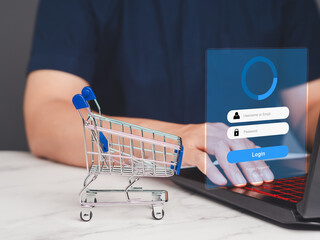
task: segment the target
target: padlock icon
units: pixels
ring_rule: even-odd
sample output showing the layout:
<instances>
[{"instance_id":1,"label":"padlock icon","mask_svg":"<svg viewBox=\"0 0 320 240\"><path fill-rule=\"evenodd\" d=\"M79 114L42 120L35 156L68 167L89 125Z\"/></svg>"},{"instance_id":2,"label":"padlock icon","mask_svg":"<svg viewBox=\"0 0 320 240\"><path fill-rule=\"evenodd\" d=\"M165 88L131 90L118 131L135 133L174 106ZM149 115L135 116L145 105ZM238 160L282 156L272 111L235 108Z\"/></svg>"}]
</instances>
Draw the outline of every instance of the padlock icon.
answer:
<instances>
[{"instance_id":1,"label":"padlock icon","mask_svg":"<svg viewBox=\"0 0 320 240\"><path fill-rule=\"evenodd\" d=\"M234 136L239 136L239 129L236 128L234 131Z\"/></svg>"}]
</instances>

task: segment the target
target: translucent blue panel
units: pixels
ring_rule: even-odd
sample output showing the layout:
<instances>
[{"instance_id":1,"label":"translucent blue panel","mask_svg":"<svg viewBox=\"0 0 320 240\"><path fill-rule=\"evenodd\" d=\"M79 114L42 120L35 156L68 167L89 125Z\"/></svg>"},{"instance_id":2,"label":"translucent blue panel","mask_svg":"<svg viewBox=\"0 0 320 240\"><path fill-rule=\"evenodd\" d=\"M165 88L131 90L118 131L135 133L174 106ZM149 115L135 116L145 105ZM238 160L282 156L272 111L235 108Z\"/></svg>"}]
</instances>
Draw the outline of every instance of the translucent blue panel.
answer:
<instances>
[{"instance_id":1,"label":"translucent blue panel","mask_svg":"<svg viewBox=\"0 0 320 240\"><path fill-rule=\"evenodd\" d=\"M305 134L307 64L307 49L228 49L224 50L208 49L206 55L206 121L215 127L207 127L206 138L206 148L211 160L207 165L208 172L212 168L211 163L216 166L228 181L227 185L232 185L232 176L227 172L233 168L226 170L227 166L236 165L248 183L249 179L245 175L240 163L252 163L249 167L255 167L256 160L264 161L273 173L275 179L303 175L305 171ZM215 176L207 172L207 188L218 187L214 182ZM287 92L291 96L288 102ZM224 123L216 126L215 123ZM259 166L255 170L259 172Z\"/></svg>"}]
</instances>

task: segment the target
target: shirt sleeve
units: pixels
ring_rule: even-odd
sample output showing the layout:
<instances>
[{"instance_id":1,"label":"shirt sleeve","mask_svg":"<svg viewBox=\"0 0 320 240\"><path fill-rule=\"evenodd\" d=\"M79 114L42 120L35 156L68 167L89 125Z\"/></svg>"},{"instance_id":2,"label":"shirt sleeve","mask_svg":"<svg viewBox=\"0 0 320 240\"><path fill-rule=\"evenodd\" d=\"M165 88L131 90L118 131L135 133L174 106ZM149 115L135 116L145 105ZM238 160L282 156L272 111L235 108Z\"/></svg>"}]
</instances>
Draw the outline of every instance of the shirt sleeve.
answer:
<instances>
[{"instance_id":1,"label":"shirt sleeve","mask_svg":"<svg viewBox=\"0 0 320 240\"><path fill-rule=\"evenodd\" d=\"M303 47L308 49L308 80L314 80L320 77L320 19L318 7L314 0L289 0L284 7L284 19L283 17L284 24L283 28L284 40L283 47Z\"/></svg>"},{"instance_id":2,"label":"shirt sleeve","mask_svg":"<svg viewBox=\"0 0 320 240\"><path fill-rule=\"evenodd\" d=\"M89 1L83 0L42 0L39 5L34 34L33 44L29 63L27 73L35 70L44 69L51 69L58 70L74 74L81 77L90 83L93 77L96 54L97 26L94 16L91 10Z\"/></svg>"}]
</instances>

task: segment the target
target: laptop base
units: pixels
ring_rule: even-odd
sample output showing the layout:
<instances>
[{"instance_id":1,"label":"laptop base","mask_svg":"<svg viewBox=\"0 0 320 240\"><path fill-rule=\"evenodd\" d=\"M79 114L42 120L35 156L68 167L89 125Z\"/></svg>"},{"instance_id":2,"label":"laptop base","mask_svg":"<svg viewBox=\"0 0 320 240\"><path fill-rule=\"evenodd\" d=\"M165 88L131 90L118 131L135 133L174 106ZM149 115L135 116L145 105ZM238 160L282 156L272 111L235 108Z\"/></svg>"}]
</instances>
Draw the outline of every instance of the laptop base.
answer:
<instances>
[{"instance_id":1,"label":"laptop base","mask_svg":"<svg viewBox=\"0 0 320 240\"><path fill-rule=\"evenodd\" d=\"M188 168L186 169L182 169L179 176L172 177L173 182L187 189L199 193L208 197L238 208L243 209L257 216L262 216L263 220L269 219L273 222L279 223L284 227L297 229L299 226L305 228L305 227L320 228L320 218L306 219L301 216L296 209L296 204L294 203L274 198L257 193L253 196L249 196L247 191L243 191L242 188L230 187L232 188L222 188L206 189L206 176L201 173L197 168Z\"/></svg>"}]
</instances>

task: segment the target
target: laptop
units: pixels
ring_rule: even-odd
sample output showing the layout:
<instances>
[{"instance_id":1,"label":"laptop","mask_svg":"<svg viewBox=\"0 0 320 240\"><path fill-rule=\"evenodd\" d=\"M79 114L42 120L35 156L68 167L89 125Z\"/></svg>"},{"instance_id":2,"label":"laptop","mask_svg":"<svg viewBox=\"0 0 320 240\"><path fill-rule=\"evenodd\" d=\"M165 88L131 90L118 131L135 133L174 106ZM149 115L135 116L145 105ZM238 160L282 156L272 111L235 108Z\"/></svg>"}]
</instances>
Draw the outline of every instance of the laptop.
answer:
<instances>
[{"instance_id":1,"label":"laptop","mask_svg":"<svg viewBox=\"0 0 320 240\"><path fill-rule=\"evenodd\" d=\"M277 179L272 182L264 184L260 186L253 186L248 184L244 187L223 187L208 189L206 186L206 176L200 172L196 167L181 169L180 175L171 178L177 184L185 188L221 202L229 204L245 210L250 213L256 216L261 216L266 220L268 219L278 223L285 227L309 226L313 226L320 227L320 154L319 150L320 142L320 119L319 119L315 138L313 150L311 155L308 173L298 176L294 176L286 178ZM273 164L277 164L277 169L282 166L287 167L294 162L299 163L305 162L304 159L291 159L287 160L283 159L267 162L271 169Z\"/></svg>"}]
</instances>

